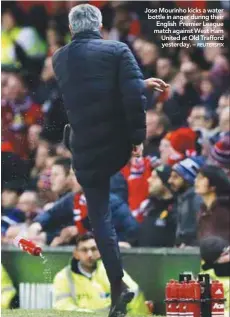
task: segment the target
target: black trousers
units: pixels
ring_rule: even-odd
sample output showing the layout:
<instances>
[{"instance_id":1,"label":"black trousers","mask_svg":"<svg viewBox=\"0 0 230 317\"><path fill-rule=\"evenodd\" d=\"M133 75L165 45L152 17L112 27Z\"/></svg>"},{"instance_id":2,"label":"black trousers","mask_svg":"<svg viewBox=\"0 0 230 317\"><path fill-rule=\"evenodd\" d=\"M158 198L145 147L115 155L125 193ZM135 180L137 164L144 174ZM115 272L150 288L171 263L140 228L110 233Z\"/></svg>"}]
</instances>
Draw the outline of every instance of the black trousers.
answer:
<instances>
[{"instance_id":1,"label":"black trousers","mask_svg":"<svg viewBox=\"0 0 230 317\"><path fill-rule=\"evenodd\" d=\"M116 232L112 220L111 211L109 205L109 200L110 184L109 180L102 184L98 184L98 186L94 188L90 188L82 187L86 198L88 209L88 214L98 248L111 285L115 284L121 280L123 276L123 271L120 252Z\"/></svg>"}]
</instances>

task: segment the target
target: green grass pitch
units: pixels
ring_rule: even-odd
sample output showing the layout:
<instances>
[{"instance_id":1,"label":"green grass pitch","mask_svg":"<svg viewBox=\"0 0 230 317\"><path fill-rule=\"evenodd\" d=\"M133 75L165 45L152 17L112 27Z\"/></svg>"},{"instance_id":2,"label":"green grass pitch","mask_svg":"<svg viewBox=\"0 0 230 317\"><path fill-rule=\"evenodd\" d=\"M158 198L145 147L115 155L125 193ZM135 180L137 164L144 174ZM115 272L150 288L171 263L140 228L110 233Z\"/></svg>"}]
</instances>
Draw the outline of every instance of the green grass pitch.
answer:
<instances>
[{"instance_id":1,"label":"green grass pitch","mask_svg":"<svg viewBox=\"0 0 230 317\"><path fill-rule=\"evenodd\" d=\"M109 315L100 313L98 314L94 313L90 314L71 312L64 311L44 310L28 310L17 309L13 310L2 310L2 317L106 317ZM143 316L137 315L139 316L132 316L135 317L145 317L147 316ZM158 314L158 317L165 317L163 316L159 316ZM155 317L151 315L150 315L148 316Z\"/></svg>"}]
</instances>

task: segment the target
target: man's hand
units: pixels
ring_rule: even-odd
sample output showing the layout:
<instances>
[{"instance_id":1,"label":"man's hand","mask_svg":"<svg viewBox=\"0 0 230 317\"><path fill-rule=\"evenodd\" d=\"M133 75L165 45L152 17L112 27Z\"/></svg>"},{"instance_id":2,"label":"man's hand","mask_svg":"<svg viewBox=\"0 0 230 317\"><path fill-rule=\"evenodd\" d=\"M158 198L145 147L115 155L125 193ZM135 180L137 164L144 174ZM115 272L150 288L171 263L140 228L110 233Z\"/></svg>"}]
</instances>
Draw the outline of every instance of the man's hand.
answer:
<instances>
[{"instance_id":1,"label":"man's hand","mask_svg":"<svg viewBox=\"0 0 230 317\"><path fill-rule=\"evenodd\" d=\"M139 144L141 145L134 145L133 147L132 156L135 157L141 157L143 153L143 144Z\"/></svg>"},{"instance_id":2,"label":"man's hand","mask_svg":"<svg viewBox=\"0 0 230 317\"><path fill-rule=\"evenodd\" d=\"M34 223L32 223L28 229L28 238L33 239L40 234L42 230L42 225L41 227L40 223L36 222Z\"/></svg>"},{"instance_id":3,"label":"man's hand","mask_svg":"<svg viewBox=\"0 0 230 317\"><path fill-rule=\"evenodd\" d=\"M164 92L170 85L165 83L164 81L158 78L149 78L145 80L145 85L147 89L155 90L160 92Z\"/></svg>"},{"instance_id":4,"label":"man's hand","mask_svg":"<svg viewBox=\"0 0 230 317\"><path fill-rule=\"evenodd\" d=\"M69 226L61 230L60 236L55 237L52 241L50 245L51 246L55 247L59 245L61 245L68 244L72 239L73 238L77 236L78 232L77 227L75 226Z\"/></svg>"}]
</instances>

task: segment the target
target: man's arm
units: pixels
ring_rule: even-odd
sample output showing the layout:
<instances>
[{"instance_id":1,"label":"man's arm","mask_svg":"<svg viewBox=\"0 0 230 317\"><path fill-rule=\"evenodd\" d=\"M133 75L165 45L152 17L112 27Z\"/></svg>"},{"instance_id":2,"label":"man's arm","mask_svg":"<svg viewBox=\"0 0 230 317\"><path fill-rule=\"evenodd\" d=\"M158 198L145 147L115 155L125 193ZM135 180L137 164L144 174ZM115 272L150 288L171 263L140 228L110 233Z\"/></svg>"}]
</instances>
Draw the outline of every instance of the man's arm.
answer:
<instances>
[{"instance_id":1,"label":"man's arm","mask_svg":"<svg viewBox=\"0 0 230 317\"><path fill-rule=\"evenodd\" d=\"M49 230L53 230L55 227L58 228L62 225L66 225L66 227L73 218L73 207L74 193L69 193L57 201L51 208L47 210L43 213L36 216L33 222L30 226L28 230L28 235L30 239L36 239L37 236L42 232L48 232Z\"/></svg>"},{"instance_id":2,"label":"man's arm","mask_svg":"<svg viewBox=\"0 0 230 317\"><path fill-rule=\"evenodd\" d=\"M52 207L43 213L37 216L34 220L35 223L39 223L44 231L48 230L53 227L67 224L72 220L73 216L73 207L74 193L69 193L64 196L57 201Z\"/></svg>"},{"instance_id":3,"label":"man's arm","mask_svg":"<svg viewBox=\"0 0 230 317\"><path fill-rule=\"evenodd\" d=\"M146 104L145 88L145 84L143 76L141 71L132 53L126 44L122 44L121 47L119 57L119 88L122 98L123 105L127 122L128 129L131 141L133 145L139 145L145 140L146 132L145 110Z\"/></svg>"},{"instance_id":4,"label":"man's arm","mask_svg":"<svg viewBox=\"0 0 230 317\"><path fill-rule=\"evenodd\" d=\"M117 232L119 240L124 242L125 241L131 243L131 244L136 241L138 233L139 227L139 225L134 217L133 217L131 212L127 203L121 199L118 195L112 194L110 196L110 205L112 213L112 216L113 222Z\"/></svg>"}]
</instances>

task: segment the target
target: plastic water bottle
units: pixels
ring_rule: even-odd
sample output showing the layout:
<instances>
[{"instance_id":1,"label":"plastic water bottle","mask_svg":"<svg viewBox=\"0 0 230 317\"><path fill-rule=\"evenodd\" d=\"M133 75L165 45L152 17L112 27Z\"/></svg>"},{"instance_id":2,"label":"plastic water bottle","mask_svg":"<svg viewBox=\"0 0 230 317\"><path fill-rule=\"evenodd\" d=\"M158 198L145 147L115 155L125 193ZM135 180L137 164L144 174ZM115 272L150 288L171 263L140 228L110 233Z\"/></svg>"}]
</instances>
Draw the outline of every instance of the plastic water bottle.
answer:
<instances>
[{"instance_id":1,"label":"plastic water bottle","mask_svg":"<svg viewBox=\"0 0 230 317\"><path fill-rule=\"evenodd\" d=\"M22 237L16 237L14 241L14 245L17 247L19 247L22 251L26 252L31 255L36 256L41 256L42 254L42 248L38 246L33 242Z\"/></svg>"}]
</instances>

